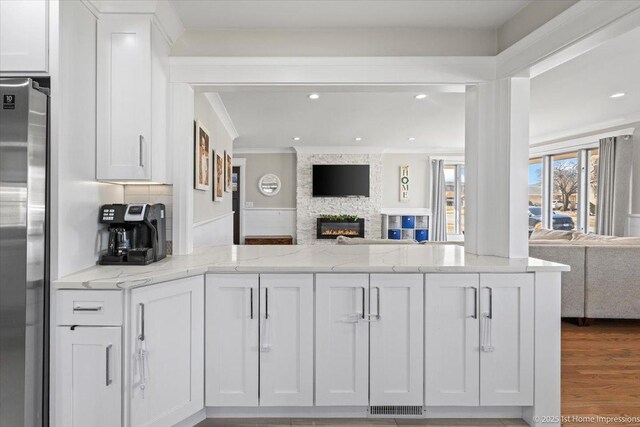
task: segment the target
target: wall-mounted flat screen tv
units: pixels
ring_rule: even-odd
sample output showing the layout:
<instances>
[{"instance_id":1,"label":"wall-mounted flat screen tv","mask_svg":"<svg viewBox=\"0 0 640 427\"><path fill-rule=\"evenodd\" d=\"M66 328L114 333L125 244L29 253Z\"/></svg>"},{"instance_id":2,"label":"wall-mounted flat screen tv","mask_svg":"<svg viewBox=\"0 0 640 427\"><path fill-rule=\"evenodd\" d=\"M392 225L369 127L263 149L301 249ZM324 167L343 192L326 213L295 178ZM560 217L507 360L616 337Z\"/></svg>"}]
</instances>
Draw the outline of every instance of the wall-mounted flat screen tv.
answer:
<instances>
[{"instance_id":1,"label":"wall-mounted flat screen tv","mask_svg":"<svg viewBox=\"0 0 640 427\"><path fill-rule=\"evenodd\" d=\"M313 165L313 197L354 197L358 196L365 197L369 197L369 165L353 164L347 165Z\"/></svg>"}]
</instances>

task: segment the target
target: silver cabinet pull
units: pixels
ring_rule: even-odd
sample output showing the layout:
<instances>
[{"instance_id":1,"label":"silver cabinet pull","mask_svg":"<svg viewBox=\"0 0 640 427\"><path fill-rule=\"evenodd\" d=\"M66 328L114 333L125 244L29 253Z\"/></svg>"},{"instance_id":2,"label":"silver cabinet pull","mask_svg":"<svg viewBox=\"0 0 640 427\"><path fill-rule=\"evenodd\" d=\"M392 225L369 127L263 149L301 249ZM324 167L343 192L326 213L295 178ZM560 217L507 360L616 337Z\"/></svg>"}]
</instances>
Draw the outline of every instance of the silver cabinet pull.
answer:
<instances>
[{"instance_id":1,"label":"silver cabinet pull","mask_svg":"<svg viewBox=\"0 0 640 427\"><path fill-rule=\"evenodd\" d=\"M253 307L253 288L250 288L250 319L252 319L254 318Z\"/></svg>"},{"instance_id":2,"label":"silver cabinet pull","mask_svg":"<svg viewBox=\"0 0 640 427\"><path fill-rule=\"evenodd\" d=\"M139 165L140 167L144 167L143 154L143 149L144 139L143 135L139 135Z\"/></svg>"},{"instance_id":3,"label":"silver cabinet pull","mask_svg":"<svg viewBox=\"0 0 640 427\"><path fill-rule=\"evenodd\" d=\"M377 314L376 312L377 319L380 319L381 317L381 289L380 287L376 287L377 291Z\"/></svg>"},{"instance_id":4,"label":"silver cabinet pull","mask_svg":"<svg viewBox=\"0 0 640 427\"><path fill-rule=\"evenodd\" d=\"M265 319L268 319L269 317L268 299L268 288L265 288Z\"/></svg>"},{"instance_id":5,"label":"silver cabinet pull","mask_svg":"<svg viewBox=\"0 0 640 427\"><path fill-rule=\"evenodd\" d=\"M493 302L492 287L487 287L485 288L489 290L489 312L487 316L490 319L492 319L493 313Z\"/></svg>"},{"instance_id":6,"label":"silver cabinet pull","mask_svg":"<svg viewBox=\"0 0 640 427\"><path fill-rule=\"evenodd\" d=\"M477 319L478 317L478 300L477 296L478 290L475 286L469 286L471 287L467 287L467 289L473 289L474 293L474 310L473 315L469 316L470 317L474 319Z\"/></svg>"},{"instance_id":7,"label":"silver cabinet pull","mask_svg":"<svg viewBox=\"0 0 640 427\"><path fill-rule=\"evenodd\" d=\"M366 309L365 305L365 301L366 295L365 297L366 292L366 288L364 287L362 287L362 310L361 319L365 319L365 313Z\"/></svg>"},{"instance_id":8,"label":"silver cabinet pull","mask_svg":"<svg viewBox=\"0 0 640 427\"><path fill-rule=\"evenodd\" d=\"M103 307L101 306L93 307L89 307L75 306L77 307L73 307L73 311L76 312L97 312L101 311Z\"/></svg>"},{"instance_id":9,"label":"silver cabinet pull","mask_svg":"<svg viewBox=\"0 0 640 427\"><path fill-rule=\"evenodd\" d=\"M139 342L140 341L144 341L145 339L145 307L143 303L139 303L138 305L140 309L140 310L141 331L138 337Z\"/></svg>"},{"instance_id":10,"label":"silver cabinet pull","mask_svg":"<svg viewBox=\"0 0 640 427\"><path fill-rule=\"evenodd\" d=\"M106 383L105 381L106 386L108 386L113 383L112 382L110 371L110 362L111 358L110 355L112 346L110 343L106 348L106 352L105 356L106 360Z\"/></svg>"}]
</instances>

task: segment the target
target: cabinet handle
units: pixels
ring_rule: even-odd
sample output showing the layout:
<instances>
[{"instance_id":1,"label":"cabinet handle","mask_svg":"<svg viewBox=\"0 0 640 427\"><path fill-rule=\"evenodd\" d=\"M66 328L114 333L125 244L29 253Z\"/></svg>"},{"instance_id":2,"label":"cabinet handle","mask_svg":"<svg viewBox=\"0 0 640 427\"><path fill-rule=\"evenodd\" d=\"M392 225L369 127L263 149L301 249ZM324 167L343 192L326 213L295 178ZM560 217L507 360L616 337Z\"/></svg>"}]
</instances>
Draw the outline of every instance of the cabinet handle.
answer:
<instances>
[{"instance_id":1,"label":"cabinet handle","mask_svg":"<svg viewBox=\"0 0 640 427\"><path fill-rule=\"evenodd\" d=\"M145 307L143 303L139 303L141 324L141 331L138 337L139 342L140 341L144 341L145 339Z\"/></svg>"},{"instance_id":2,"label":"cabinet handle","mask_svg":"<svg viewBox=\"0 0 640 427\"><path fill-rule=\"evenodd\" d=\"M253 307L253 288L250 288L250 319L252 319L254 318Z\"/></svg>"},{"instance_id":3,"label":"cabinet handle","mask_svg":"<svg viewBox=\"0 0 640 427\"><path fill-rule=\"evenodd\" d=\"M361 319L365 319L365 309L366 311L365 302L365 295L366 291L365 287L362 287L362 312Z\"/></svg>"},{"instance_id":4,"label":"cabinet handle","mask_svg":"<svg viewBox=\"0 0 640 427\"><path fill-rule=\"evenodd\" d=\"M380 287L376 287L377 291L377 310L376 315L377 319L380 319L381 317L381 291Z\"/></svg>"},{"instance_id":5,"label":"cabinet handle","mask_svg":"<svg viewBox=\"0 0 640 427\"><path fill-rule=\"evenodd\" d=\"M112 382L111 376L110 373L110 361L111 357L110 356L112 346L110 343L106 348L106 352L105 356L106 362L106 386L109 386Z\"/></svg>"},{"instance_id":6,"label":"cabinet handle","mask_svg":"<svg viewBox=\"0 0 640 427\"><path fill-rule=\"evenodd\" d=\"M493 304L492 287L487 287L485 288L489 290L489 312L487 316L490 319L492 319L493 313Z\"/></svg>"},{"instance_id":7,"label":"cabinet handle","mask_svg":"<svg viewBox=\"0 0 640 427\"><path fill-rule=\"evenodd\" d=\"M265 319L267 319L269 318L268 299L268 288L265 288Z\"/></svg>"},{"instance_id":8,"label":"cabinet handle","mask_svg":"<svg viewBox=\"0 0 640 427\"><path fill-rule=\"evenodd\" d=\"M144 139L143 135L139 135L139 165L140 167L144 167L143 154L143 147Z\"/></svg>"},{"instance_id":9,"label":"cabinet handle","mask_svg":"<svg viewBox=\"0 0 640 427\"><path fill-rule=\"evenodd\" d=\"M102 310L102 306L92 307L88 307L76 306L78 307L73 307L73 311L76 312L97 312Z\"/></svg>"},{"instance_id":10,"label":"cabinet handle","mask_svg":"<svg viewBox=\"0 0 640 427\"><path fill-rule=\"evenodd\" d=\"M474 286L469 286L471 287L467 287L467 289L473 289L474 293L474 310L473 315L470 316L471 318L476 319L478 318L478 304L477 293L478 291L476 287Z\"/></svg>"}]
</instances>

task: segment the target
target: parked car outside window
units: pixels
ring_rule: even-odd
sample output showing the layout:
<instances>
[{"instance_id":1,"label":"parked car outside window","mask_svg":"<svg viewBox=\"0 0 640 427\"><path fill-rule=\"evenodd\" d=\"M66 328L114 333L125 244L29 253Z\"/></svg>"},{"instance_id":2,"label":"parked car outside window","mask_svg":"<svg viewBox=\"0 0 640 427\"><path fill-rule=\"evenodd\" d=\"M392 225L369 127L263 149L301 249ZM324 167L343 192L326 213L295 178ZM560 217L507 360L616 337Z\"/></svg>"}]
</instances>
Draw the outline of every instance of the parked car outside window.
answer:
<instances>
[{"instance_id":1,"label":"parked car outside window","mask_svg":"<svg viewBox=\"0 0 640 427\"><path fill-rule=\"evenodd\" d=\"M554 230L572 230L575 228L575 224L573 220L570 216L566 215L553 211L552 220L552 226ZM533 231L542 221L541 215L542 211L541 207L529 206L529 232Z\"/></svg>"}]
</instances>

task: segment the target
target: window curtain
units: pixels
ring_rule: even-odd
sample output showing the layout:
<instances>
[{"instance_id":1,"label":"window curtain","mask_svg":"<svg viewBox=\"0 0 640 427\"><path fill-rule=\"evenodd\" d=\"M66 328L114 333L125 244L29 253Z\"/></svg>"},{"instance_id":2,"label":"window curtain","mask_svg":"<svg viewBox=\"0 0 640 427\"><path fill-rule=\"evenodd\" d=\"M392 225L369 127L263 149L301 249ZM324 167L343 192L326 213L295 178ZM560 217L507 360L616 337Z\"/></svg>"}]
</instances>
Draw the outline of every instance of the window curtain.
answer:
<instances>
[{"instance_id":1,"label":"window curtain","mask_svg":"<svg viewBox=\"0 0 640 427\"><path fill-rule=\"evenodd\" d=\"M597 187L597 206L596 211L597 233L603 235L624 236L628 214L629 206L631 182L631 173L633 150L632 139L623 137L610 137L599 140L599 154Z\"/></svg>"},{"instance_id":2,"label":"window curtain","mask_svg":"<svg viewBox=\"0 0 640 427\"><path fill-rule=\"evenodd\" d=\"M444 160L433 160L431 169L432 177L431 199L432 215L432 221L430 233L430 241L447 241L446 204L445 182L444 169Z\"/></svg>"}]
</instances>

